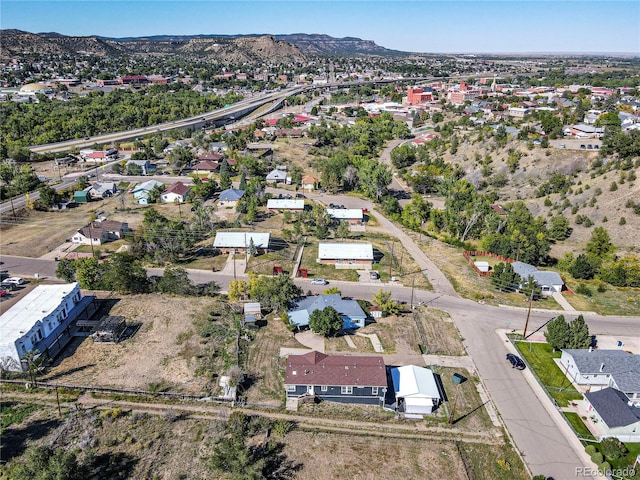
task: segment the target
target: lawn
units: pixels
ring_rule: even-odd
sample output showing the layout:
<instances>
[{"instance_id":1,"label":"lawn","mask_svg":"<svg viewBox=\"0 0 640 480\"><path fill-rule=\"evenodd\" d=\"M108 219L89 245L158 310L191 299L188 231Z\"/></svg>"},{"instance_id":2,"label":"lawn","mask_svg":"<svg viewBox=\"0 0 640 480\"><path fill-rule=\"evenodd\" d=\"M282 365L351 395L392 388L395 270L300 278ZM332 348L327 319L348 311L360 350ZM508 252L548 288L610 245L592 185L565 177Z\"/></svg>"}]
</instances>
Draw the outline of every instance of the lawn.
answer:
<instances>
[{"instance_id":1,"label":"lawn","mask_svg":"<svg viewBox=\"0 0 640 480\"><path fill-rule=\"evenodd\" d=\"M584 439L595 440L593 436L589 430L586 426L581 418L577 413L571 412L563 412L565 416L576 432L581 439L584 438Z\"/></svg>"},{"instance_id":2,"label":"lawn","mask_svg":"<svg viewBox=\"0 0 640 480\"><path fill-rule=\"evenodd\" d=\"M562 352L553 352L551 346L546 343L539 343L516 341L514 344L531 369L537 376L540 382L545 388L549 394L557 403L561 407L568 405L570 401L582 399L582 394L575 390L569 381L554 361L555 358L560 358Z\"/></svg>"}]
</instances>

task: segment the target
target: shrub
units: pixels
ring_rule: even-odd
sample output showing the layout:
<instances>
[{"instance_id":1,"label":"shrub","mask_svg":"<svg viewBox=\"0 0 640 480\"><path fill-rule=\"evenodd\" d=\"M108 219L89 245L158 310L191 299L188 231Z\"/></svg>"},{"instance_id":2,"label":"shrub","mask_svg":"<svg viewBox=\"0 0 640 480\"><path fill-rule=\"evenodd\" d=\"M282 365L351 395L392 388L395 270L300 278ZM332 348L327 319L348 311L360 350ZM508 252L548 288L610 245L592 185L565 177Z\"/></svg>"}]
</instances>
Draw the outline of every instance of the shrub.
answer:
<instances>
[{"instance_id":1,"label":"shrub","mask_svg":"<svg viewBox=\"0 0 640 480\"><path fill-rule=\"evenodd\" d=\"M590 444L585 447L585 451L590 457L595 453L597 452L596 447L592 444Z\"/></svg>"},{"instance_id":2,"label":"shrub","mask_svg":"<svg viewBox=\"0 0 640 480\"><path fill-rule=\"evenodd\" d=\"M581 294L588 296L592 296L592 292L587 285L583 283L579 283L576 289L576 293Z\"/></svg>"},{"instance_id":3,"label":"shrub","mask_svg":"<svg viewBox=\"0 0 640 480\"><path fill-rule=\"evenodd\" d=\"M600 450L605 457L609 459L616 459L620 458L626 454L628 450L625 445L621 441L614 437L608 437L601 441L600 446Z\"/></svg>"},{"instance_id":4,"label":"shrub","mask_svg":"<svg viewBox=\"0 0 640 480\"><path fill-rule=\"evenodd\" d=\"M611 471L611 466L608 462L604 462L599 465L599 471L603 473L604 474Z\"/></svg>"},{"instance_id":5,"label":"shrub","mask_svg":"<svg viewBox=\"0 0 640 480\"><path fill-rule=\"evenodd\" d=\"M591 459L594 464L599 465L603 462L604 459L602 454L599 452L597 452L592 455L591 454Z\"/></svg>"},{"instance_id":6,"label":"shrub","mask_svg":"<svg viewBox=\"0 0 640 480\"><path fill-rule=\"evenodd\" d=\"M619 225L625 225L626 223L626 219L625 217L621 217L619 221Z\"/></svg>"}]
</instances>

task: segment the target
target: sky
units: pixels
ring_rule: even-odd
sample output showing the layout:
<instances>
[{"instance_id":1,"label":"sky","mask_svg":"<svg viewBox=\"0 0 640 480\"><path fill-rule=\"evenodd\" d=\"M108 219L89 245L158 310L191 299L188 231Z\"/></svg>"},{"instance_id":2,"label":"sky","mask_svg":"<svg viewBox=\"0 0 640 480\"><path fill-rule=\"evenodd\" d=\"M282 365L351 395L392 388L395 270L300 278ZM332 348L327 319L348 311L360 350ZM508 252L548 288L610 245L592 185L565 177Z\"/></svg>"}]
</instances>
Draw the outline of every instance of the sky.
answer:
<instances>
[{"instance_id":1,"label":"sky","mask_svg":"<svg viewBox=\"0 0 640 480\"><path fill-rule=\"evenodd\" d=\"M194 1L150 0L78 0L22 1L0 0L0 28L5 29L14 28L34 33L55 32L66 35L119 37L159 35L228 34L289 34L293 33L326 34L335 37L357 37L394 50L427 53L517 53L538 52L561 53L630 53L640 56L640 2L619 0L520 1L446 0L442 1L348 0L229 1L207 0Z\"/></svg>"}]
</instances>

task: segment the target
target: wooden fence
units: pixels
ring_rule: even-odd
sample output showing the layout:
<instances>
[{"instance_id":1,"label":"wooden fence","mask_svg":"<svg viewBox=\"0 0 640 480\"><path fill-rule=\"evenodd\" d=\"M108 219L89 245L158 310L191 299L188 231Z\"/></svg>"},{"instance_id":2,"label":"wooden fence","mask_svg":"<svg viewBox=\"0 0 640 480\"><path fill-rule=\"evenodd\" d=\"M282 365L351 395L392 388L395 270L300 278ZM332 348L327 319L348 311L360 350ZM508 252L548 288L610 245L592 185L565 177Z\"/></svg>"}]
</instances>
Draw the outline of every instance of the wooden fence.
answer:
<instances>
[{"instance_id":1,"label":"wooden fence","mask_svg":"<svg viewBox=\"0 0 640 480\"><path fill-rule=\"evenodd\" d=\"M489 276L493 275L491 271L483 272L475 265L473 257L484 256L494 258L506 263L512 263L515 261L513 259L496 254L489 251L466 251L462 253L468 263L475 271L479 276Z\"/></svg>"}]
</instances>

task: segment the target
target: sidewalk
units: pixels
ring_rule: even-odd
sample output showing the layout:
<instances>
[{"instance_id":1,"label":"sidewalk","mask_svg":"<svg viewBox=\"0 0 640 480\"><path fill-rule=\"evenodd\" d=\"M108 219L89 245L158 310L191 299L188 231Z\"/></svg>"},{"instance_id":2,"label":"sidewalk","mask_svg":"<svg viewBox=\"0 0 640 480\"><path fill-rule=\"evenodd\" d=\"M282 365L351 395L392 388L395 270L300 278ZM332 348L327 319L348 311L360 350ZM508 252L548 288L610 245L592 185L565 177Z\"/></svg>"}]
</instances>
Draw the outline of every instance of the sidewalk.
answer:
<instances>
[{"instance_id":1,"label":"sidewalk","mask_svg":"<svg viewBox=\"0 0 640 480\"><path fill-rule=\"evenodd\" d=\"M594 466L590 458L586 453L583 446L572 429L568 424L563 415L553 404L551 400L533 374L528 368L522 371L525 379L536 396L555 424L584 466ZM495 332L504 342L510 352L517 355L518 351L507 336L507 330L500 329Z\"/></svg>"},{"instance_id":2,"label":"sidewalk","mask_svg":"<svg viewBox=\"0 0 640 480\"><path fill-rule=\"evenodd\" d=\"M564 297L561 292L553 292L552 296L556 301L564 310L569 311L576 311L576 310Z\"/></svg>"}]
</instances>

